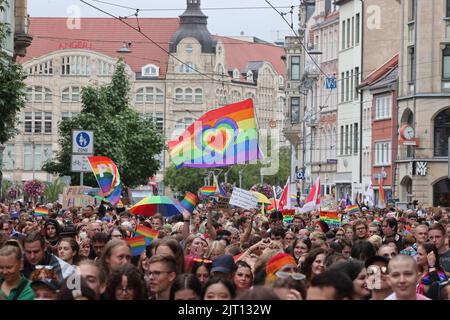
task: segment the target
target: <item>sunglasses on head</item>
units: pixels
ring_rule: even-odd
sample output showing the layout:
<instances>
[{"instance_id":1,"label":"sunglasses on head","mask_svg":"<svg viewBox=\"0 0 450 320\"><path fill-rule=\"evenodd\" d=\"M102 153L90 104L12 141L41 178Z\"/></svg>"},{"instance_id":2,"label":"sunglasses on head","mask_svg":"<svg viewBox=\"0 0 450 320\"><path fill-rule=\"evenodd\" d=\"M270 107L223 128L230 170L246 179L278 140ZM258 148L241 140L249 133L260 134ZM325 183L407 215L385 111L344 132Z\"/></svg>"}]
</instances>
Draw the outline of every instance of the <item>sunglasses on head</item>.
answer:
<instances>
[{"instance_id":1,"label":"sunglasses on head","mask_svg":"<svg viewBox=\"0 0 450 320\"><path fill-rule=\"evenodd\" d=\"M52 270L53 268L53 266L49 265L36 265L35 268L37 270L45 269L49 270Z\"/></svg>"},{"instance_id":2,"label":"sunglasses on head","mask_svg":"<svg viewBox=\"0 0 450 320\"><path fill-rule=\"evenodd\" d=\"M194 258L193 261L195 262L208 264L212 263L212 260L198 258Z\"/></svg>"},{"instance_id":3,"label":"sunglasses on head","mask_svg":"<svg viewBox=\"0 0 450 320\"><path fill-rule=\"evenodd\" d=\"M289 277L290 277L295 280L300 281L298 280L303 280L307 277L306 276L300 273L295 272L293 273L283 271L279 271L275 274L278 278L283 279L285 279Z\"/></svg>"}]
</instances>

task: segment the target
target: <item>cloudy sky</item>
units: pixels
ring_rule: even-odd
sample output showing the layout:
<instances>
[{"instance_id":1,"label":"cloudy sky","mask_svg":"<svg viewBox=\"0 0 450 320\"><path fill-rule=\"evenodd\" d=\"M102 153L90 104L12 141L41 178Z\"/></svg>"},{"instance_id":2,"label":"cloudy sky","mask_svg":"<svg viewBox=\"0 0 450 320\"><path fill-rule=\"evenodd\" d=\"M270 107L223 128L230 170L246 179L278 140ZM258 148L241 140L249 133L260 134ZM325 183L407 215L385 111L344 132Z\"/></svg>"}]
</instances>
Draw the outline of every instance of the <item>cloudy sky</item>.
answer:
<instances>
[{"instance_id":1,"label":"cloudy sky","mask_svg":"<svg viewBox=\"0 0 450 320\"><path fill-rule=\"evenodd\" d=\"M208 27L211 33L227 36L239 35L242 31L246 36L255 36L268 41L273 41L285 35L293 35L288 26L283 20L264 0L202 0L203 11L208 17ZM134 14L136 10L128 8L138 8L142 10L139 14L140 17L177 17L183 12L186 6L186 0L87 0L86 1L117 16L128 16ZM61 17L72 16L74 11L79 11L82 17L106 17L102 13L77 0L28 0L29 14L34 17ZM293 5L298 6L299 0L269 0L275 7L289 7ZM298 10L296 6L294 13L294 29L298 22ZM288 12L290 8L278 8L283 12ZM285 18L290 22L291 18L289 13ZM123 7L114 6L106 3L116 4ZM254 9L254 7L267 7L262 9ZM149 8L153 11L143 11ZM230 8L242 8L240 9L228 9ZM206 8L216 8L210 10Z\"/></svg>"}]
</instances>

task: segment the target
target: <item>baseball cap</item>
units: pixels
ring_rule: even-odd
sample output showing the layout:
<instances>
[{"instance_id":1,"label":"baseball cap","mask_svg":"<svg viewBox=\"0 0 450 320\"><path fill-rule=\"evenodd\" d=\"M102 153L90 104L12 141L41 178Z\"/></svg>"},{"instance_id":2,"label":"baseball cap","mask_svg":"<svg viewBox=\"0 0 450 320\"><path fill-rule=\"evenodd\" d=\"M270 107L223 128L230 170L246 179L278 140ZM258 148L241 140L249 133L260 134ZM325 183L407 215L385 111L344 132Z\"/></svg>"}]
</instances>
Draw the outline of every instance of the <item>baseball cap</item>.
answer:
<instances>
[{"instance_id":1,"label":"baseball cap","mask_svg":"<svg viewBox=\"0 0 450 320\"><path fill-rule=\"evenodd\" d=\"M60 288L60 287L57 281L56 280L48 279L40 279L32 282L30 285L33 290L35 290L35 287L42 285L46 287L55 292L58 292Z\"/></svg>"},{"instance_id":2,"label":"baseball cap","mask_svg":"<svg viewBox=\"0 0 450 320\"><path fill-rule=\"evenodd\" d=\"M218 257L214 260L212 264L211 273L218 272L225 273L229 274L234 272L236 268L235 262L233 256L231 255L225 254L223 255Z\"/></svg>"},{"instance_id":3,"label":"baseball cap","mask_svg":"<svg viewBox=\"0 0 450 320\"><path fill-rule=\"evenodd\" d=\"M376 255L369 258L365 261L365 266L366 268L373 264L373 263L377 262L381 262L386 264L387 266L389 262L389 259L383 256Z\"/></svg>"}]
</instances>

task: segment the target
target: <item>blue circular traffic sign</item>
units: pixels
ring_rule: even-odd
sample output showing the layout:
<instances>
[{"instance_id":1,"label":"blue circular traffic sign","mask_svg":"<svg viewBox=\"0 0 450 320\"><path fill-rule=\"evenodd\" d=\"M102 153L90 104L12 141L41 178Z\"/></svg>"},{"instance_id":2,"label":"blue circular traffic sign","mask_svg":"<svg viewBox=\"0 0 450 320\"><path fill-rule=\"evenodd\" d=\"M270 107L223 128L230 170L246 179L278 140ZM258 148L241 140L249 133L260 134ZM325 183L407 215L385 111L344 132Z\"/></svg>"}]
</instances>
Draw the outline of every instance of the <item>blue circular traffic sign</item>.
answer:
<instances>
[{"instance_id":1,"label":"blue circular traffic sign","mask_svg":"<svg viewBox=\"0 0 450 320\"><path fill-rule=\"evenodd\" d=\"M89 135L85 132L80 132L76 137L76 142L78 146L83 148L87 147L90 143L90 139Z\"/></svg>"}]
</instances>

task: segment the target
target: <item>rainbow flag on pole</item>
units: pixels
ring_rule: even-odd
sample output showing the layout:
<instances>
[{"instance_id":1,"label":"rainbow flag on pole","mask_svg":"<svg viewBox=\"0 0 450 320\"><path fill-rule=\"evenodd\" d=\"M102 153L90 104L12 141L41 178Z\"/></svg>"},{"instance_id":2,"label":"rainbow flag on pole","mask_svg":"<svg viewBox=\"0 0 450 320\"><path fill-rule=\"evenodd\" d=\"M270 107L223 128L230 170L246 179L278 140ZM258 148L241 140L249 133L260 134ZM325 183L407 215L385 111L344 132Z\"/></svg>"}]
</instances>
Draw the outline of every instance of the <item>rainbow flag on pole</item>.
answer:
<instances>
[{"instance_id":1,"label":"rainbow flag on pole","mask_svg":"<svg viewBox=\"0 0 450 320\"><path fill-rule=\"evenodd\" d=\"M321 211L320 214L320 221L323 221L327 223L330 228L337 228L341 226L341 219L340 215L336 212L329 212Z\"/></svg>"},{"instance_id":2,"label":"rainbow flag on pole","mask_svg":"<svg viewBox=\"0 0 450 320\"><path fill-rule=\"evenodd\" d=\"M176 139L168 142L168 151L172 162L179 168L184 167L205 168L220 167L240 164L244 164L254 161L264 159L258 144L258 134L253 103L253 99L248 99L243 101L212 110L206 113L185 130L183 134Z\"/></svg>"},{"instance_id":3,"label":"rainbow flag on pole","mask_svg":"<svg viewBox=\"0 0 450 320\"><path fill-rule=\"evenodd\" d=\"M146 244L145 237L143 236L137 236L126 240L130 246L131 248L132 257L133 256L137 256L144 252L146 248Z\"/></svg>"},{"instance_id":4,"label":"rainbow flag on pole","mask_svg":"<svg viewBox=\"0 0 450 320\"><path fill-rule=\"evenodd\" d=\"M34 215L35 217L39 216L44 217L48 215L49 211L47 208L39 207L34 209Z\"/></svg>"},{"instance_id":5,"label":"rainbow flag on pole","mask_svg":"<svg viewBox=\"0 0 450 320\"><path fill-rule=\"evenodd\" d=\"M194 194L190 192L188 192L185 196L183 200L181 201L180 205L185 209L191 213L193 212L199 201L198 197Z\"/></svg>"},{"instance_id":6,"label":"rainbow flag on pole","mask_svg":"<svg viewBox=\"0 0 450 320\"><path fill-rule=\"evenodd\" d=\"M150 245L153 240L158 238L159 232L160 231L158 231L142 225L139 225L136 229L136 235L140 236L144 236L145 238L146 245Z\"/></svg>"},{"instance_id":7,"label":"rainbow flag on pole","mask_svg":"<svg viewBox=\"0 0 450 320\"><path fill-rule=\"evenodd\" d=\"M216 186L204 186L199 189L199 190L202 195L207 196L212 196L216 194L216 190L217 190Z\"/></svg>"},{"instance_id":8,"label":"rainbow flag on pole","mask_svg":"<svg viewBox=\"0 0 450 320\"><path fill-rule=\"evenodd\" d=\"M358 205L356 204L354 205L350 205L345 208L345 212L348 214L352 214L359 213L360 211L360 209Z\"/></svg>"},{"instance_id":9,"label":"rainbow flag on pole","mask_svg":"<svg viewBox=\"0 0 450 320\"><path fill-rule=\"evenodd\" d=\"M100 196L105 198L109 202L113 205L117 205L120 201L120 197L122 189L121 184L120 175L118 171L117 167L113 161L107 157L101 156L89 156L88 159L89 163L101 190L101 194Z\"/></svg>"}]
</instances>

